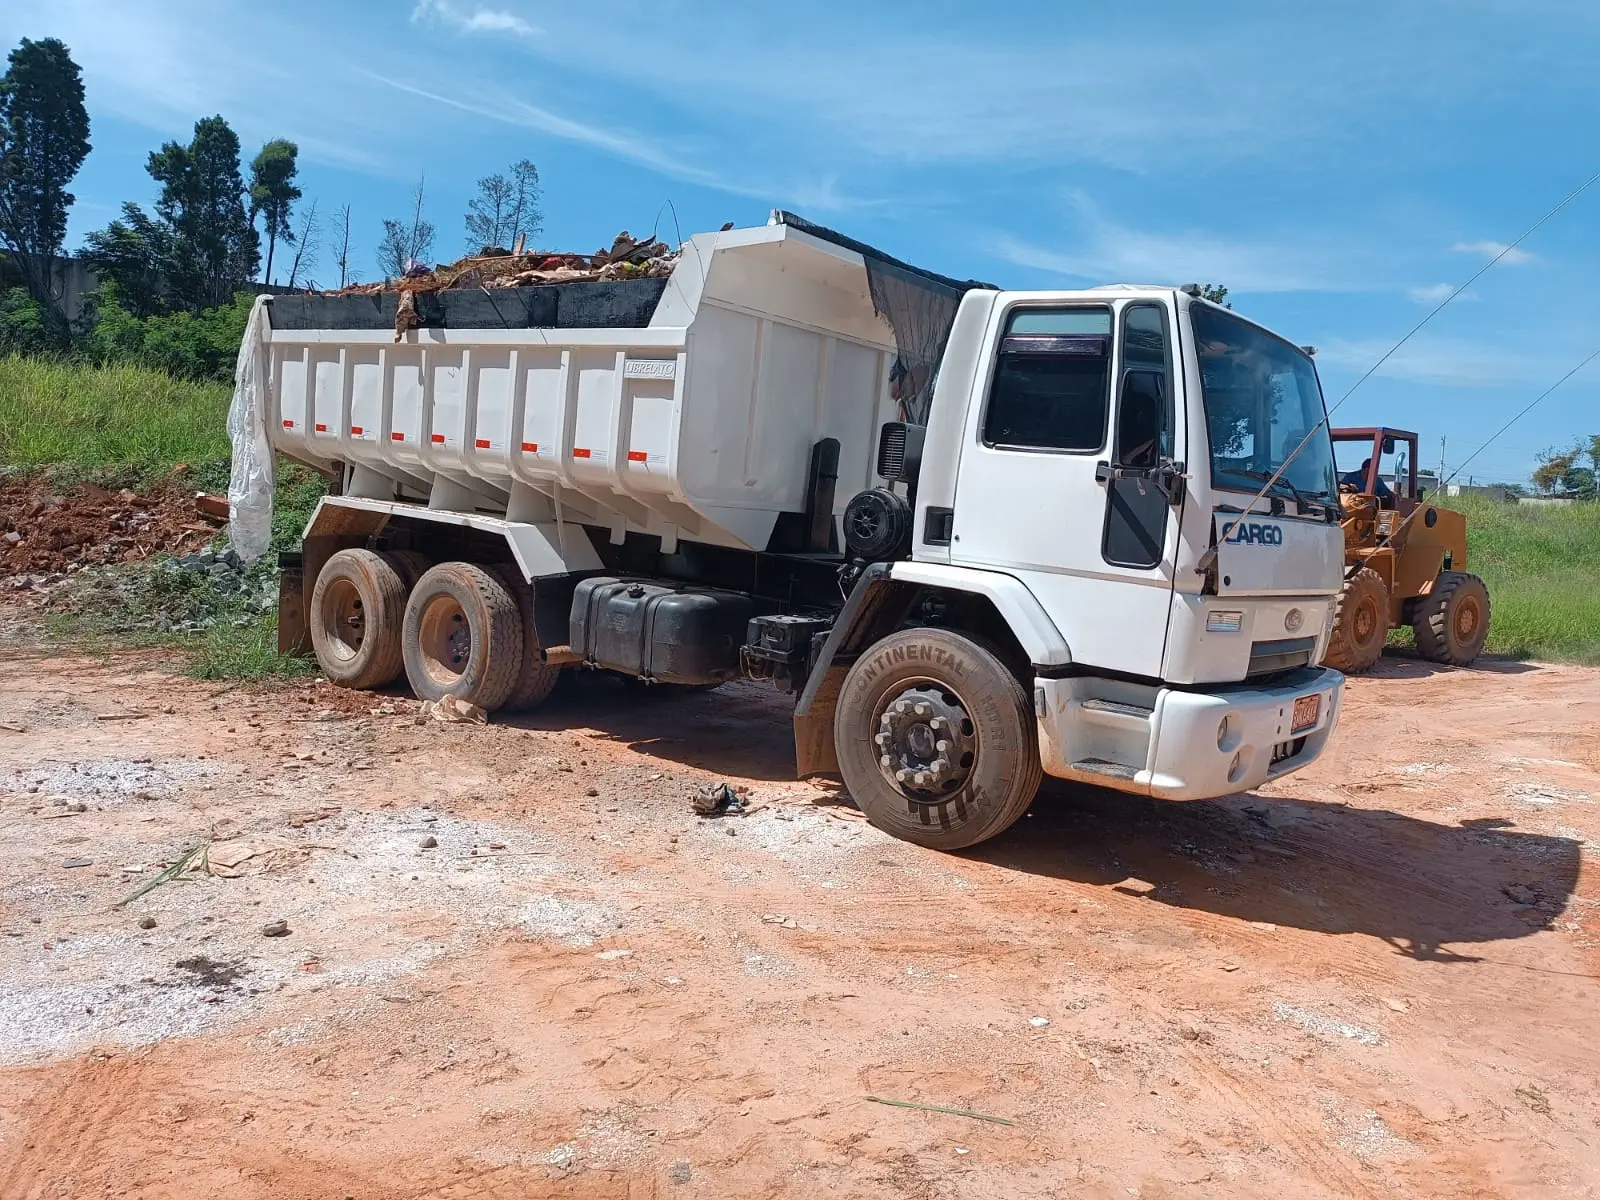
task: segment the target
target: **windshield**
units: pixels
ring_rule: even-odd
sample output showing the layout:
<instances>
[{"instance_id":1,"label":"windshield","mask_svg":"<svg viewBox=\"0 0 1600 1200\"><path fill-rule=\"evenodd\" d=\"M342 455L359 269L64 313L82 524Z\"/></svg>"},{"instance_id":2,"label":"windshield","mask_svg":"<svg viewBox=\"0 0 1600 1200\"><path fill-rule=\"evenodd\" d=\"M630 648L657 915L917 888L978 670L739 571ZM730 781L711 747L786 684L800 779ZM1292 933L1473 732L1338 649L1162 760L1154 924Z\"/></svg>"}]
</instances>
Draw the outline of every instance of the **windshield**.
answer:
<instances>
[{"instance_id":1,"label":"windshield","mask_svg":"<svg viewBox=\"0 0 1600 1200\"><path fill-rule=\"evenodd\" d=\"M1227 313L1207 305L1195 304L1189 309L1200 364L1214 487L1257 492L1324 417L1324 405L1315 369L1305 353ZM1337 496L1331 441L1324 427L1299 452L1272 490L1330 501Z\"/></svg>"}]
</instances>

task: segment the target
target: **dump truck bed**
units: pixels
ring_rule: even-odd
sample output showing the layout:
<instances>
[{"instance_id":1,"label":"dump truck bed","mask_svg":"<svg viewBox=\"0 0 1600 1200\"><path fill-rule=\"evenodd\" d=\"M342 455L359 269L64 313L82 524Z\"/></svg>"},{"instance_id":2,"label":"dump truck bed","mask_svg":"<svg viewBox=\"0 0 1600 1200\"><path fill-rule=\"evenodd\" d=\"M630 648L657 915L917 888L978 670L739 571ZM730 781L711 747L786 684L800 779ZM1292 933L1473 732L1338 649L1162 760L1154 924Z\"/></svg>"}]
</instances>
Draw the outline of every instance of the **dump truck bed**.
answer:
<instances>
[{"instance_id":1,"label":"dump truck bed","mask_svg":"<svg viewBox=\"0 0 1600 1200\"><path fill-rule=\"evenodd\" d=\"M889 382L897 351L890 325L876 312L866 259L860 251L786 223L691 237L668 278L497 290L465 289L417 297L422 328L394 333L394 294L292 298L272 301L266 422L275 450L311 465L350 464L349 492L376 500L410 500L449 510L526 511L530 495L548 503L558 520L605 526L619 539L630 531L753 550L768 549L779 515L804 510L811 448L821 438L841 444L834 514L870 482L878 425L899 415Z\"/></svg>"}]
</instances>

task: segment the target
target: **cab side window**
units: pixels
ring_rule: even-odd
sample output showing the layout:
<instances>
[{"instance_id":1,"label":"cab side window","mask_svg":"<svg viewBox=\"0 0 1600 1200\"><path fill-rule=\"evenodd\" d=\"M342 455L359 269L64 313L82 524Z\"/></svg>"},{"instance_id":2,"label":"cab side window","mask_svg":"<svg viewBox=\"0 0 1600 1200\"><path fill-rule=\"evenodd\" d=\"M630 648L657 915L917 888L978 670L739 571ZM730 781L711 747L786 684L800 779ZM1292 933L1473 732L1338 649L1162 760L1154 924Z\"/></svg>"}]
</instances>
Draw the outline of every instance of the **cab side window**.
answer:
<instances>
[{"instance_id":1,"label":"cab side window","mask_svg":"<svg viewBox=\"0 0 1600 1200\"><path fill-rule=\"evenodd\" d=\"M1112 316L1108 307L1089 306L1057 309L1023 308L1011 313L1002 339L983 426L983 442L996 448L1069 452L1096 452L1104 446L1109 412Z\"/></svg>"}]
</instances>

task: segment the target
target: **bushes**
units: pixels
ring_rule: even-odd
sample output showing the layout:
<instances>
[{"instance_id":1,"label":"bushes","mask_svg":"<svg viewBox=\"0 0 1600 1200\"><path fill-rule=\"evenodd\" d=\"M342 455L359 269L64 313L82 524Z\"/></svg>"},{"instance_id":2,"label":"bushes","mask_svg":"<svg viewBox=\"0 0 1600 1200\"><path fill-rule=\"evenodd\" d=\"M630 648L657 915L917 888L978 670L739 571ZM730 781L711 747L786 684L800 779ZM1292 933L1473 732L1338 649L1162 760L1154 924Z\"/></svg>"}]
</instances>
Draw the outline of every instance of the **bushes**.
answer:
<instances>
[{"instance_id":1,"label":"bushes","mask_svg":"<svg viewBox=\"0 0 1600 1200\"><path fill-rule=\"evenodd\" d=\"M237 294L231 304L193 314L187 310L136 318L121 304L114 285L106 284L93 295L77 345L78 352L96 363L132 363L186 379L230 381L254 299L246 293Z\"/></svg>"},{"instance_id":2,"label":"bushes","mask_svg":"<svg viewBox=\"0 0 1600 1200\"><path fill-rule=\"evenodd\" d=\"M13 287L0 293L0 355L34 355L60 352L70 343L70 331L55 311L40 304L23 287Z\"/></svg>"}]
</instances>

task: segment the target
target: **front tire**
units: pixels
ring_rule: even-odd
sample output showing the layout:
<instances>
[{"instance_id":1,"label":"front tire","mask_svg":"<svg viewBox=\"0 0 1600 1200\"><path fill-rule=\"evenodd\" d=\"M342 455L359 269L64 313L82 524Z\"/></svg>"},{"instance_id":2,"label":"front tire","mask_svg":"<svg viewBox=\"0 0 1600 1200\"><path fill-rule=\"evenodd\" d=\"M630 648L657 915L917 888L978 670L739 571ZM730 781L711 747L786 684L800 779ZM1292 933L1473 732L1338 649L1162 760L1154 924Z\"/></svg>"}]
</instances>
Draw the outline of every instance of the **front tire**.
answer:
<instances>
[{"instance_id":1,"label":"front tire","mask_svg":"<svg viewBox=\"0 0 1600 1200\"><path fill-rule=\"evenodd\" d=\"M1371 669L1381 657L1387 638L1389 615L1389 593L1380 575L1370 568L1364 566L1345 582L1338 599L1327 651L1324 657L1324 664L1348 674L1361 673Z\"/></svg>"},{"instance_id":2,"label":"front tire","mask_svg":"<svg viewBox=\"0 0 1600 1200\"><path fill-rule=\"evenodd\" d=\"M518 603L498 577L476 565L461 562L439 564L426 571L416 583L407 602L401 641L406 675L415 694L422 700L437 700L448 694L492 712L505 704L519 681L523 652L523 625Z\"/></svg>"},{"instance_id":3,"label":"front tire","mask_svg":"<svg viewBox=\"0 0 1600 1200\"><path fill-rule=\"evenodd\" d=\"M1416 602L1414 629L1417 648L1423 657L1435 662L1463 667L1473 662L1482 652L1490 627L1491 607L1488 589L1480 577L1462 572L1443 572L1437 577L1430 592Z\"/></svg>"},{"instance_id":4,"label":"front tire","mask_svg":"<svg viewBox=\"0 0 1600 1200\"><path fill-rule=\"evenodd\" d=\"M899 838L931 849L956 850L993 838L1023 816L1043 779L1028 691L991 651L959 633L931 627L897 632L870 647L846 674L834 714L834 737L841 774L852 797L873 825Z\"/></svg>"}]
</instances>

